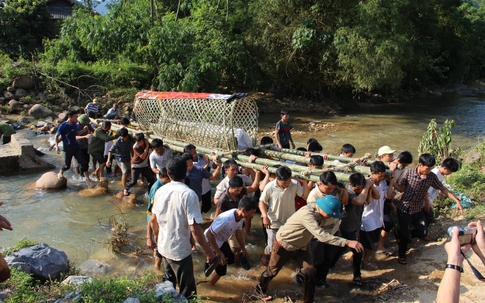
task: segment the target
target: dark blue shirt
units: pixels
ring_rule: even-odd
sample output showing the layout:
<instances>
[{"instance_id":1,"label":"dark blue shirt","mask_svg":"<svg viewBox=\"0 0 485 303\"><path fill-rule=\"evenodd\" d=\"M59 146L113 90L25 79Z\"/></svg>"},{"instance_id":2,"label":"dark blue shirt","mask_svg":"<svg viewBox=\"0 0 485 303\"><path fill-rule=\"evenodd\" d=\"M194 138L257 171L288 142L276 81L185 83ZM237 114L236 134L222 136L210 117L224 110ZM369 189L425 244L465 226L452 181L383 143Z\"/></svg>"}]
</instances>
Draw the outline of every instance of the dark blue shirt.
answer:
<instances>
[{"instance_id":1,"label":"dark blue shirt","mask_svg":"<svg viewBox=\"0 0 485 303\"><path fill-rule=\"evenodd\" d=\"M64 150L74 148L79 148L79 145L76 139L77 129L77 124L75 123L70 124L66 121L59 126L59 127L57 131L57 134L61 136L63 144L63 148Z\"/></svg>"},{"instance_id":2,"label":"dark blue shirt","mask_svg":"<svg viewBox=\"0 0 485 303\"><path fill-rule=\"evenodd\" d=\"M130 163L133 149L133 146L135 142L133 138L130 136L128 140L126 142L120 137L117 139L109 151L113 154L118 162L129 163Z\"/></svg>"}]
</instances>

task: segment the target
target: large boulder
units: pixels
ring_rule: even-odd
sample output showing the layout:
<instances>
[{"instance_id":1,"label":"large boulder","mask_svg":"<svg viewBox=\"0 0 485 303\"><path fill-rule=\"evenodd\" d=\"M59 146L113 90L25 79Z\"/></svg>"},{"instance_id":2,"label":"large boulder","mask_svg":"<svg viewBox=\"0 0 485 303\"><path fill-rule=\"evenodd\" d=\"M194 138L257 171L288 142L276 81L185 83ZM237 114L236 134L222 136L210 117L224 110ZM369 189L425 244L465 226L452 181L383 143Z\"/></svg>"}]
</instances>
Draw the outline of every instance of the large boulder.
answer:
<instances>
[{"instance_id":1,"label":"large boulder","mask_svg":"<svg viewBox=\"0 0 485 303\"><path fill-rule=\"evenodd\" d=\"M52 115L53 114L52 110L49 109L45 107L40 104L36 104L30 108L28 114L37 119L41 118L45 118Z\"/></svg>"},{"instance_id":2,"label":"large boulder","mask_svg":"<svg viewBox=\"0 0 485 303\"><path fill-rule=\"evenodd\" d=\"M26 268L30 268L30 273L36 277L45 280L59 278L63 272L66 272L69 268L67 255L63 252L51 247L44 243L25 248L13 253L5 258L5 259L10 266L20 269Z\"/></svg>"},{"instance_id":3,"label":"large boulder","mask_svg":"<svg viewBox=\"0 0 485 303\"><path fill-rule=\"evenodd\" d=\"M63 188L67 186L67 180L64 176L60 179L58 178L58 174L54 172L46 172L36 181L35 186L36 189L58 189Z\"/></svg>"},{"instance_id":4,"label":"large boulder","mask_svg":"<svg viewBox=\"0 0 485 303\"><path fill-rule=\"evenodd\" d=\"M28 89L30 89L34 87L34 83L30 77L26 76L22 76L15 78L12 84L15 88Z\"/></svg>"}]
</instances>

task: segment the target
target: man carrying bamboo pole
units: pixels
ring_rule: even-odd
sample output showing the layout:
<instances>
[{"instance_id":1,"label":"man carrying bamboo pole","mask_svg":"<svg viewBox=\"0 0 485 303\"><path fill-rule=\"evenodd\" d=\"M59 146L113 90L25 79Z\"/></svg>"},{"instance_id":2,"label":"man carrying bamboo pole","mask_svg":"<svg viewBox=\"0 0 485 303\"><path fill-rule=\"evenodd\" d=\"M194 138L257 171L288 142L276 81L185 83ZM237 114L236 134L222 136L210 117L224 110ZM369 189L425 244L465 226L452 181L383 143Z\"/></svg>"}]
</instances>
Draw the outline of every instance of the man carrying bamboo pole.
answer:
<instances>
[{"instance_id":1,"label":"man carrying bamboo pole","mask_svg":"<svg viewBox=\"0 0 485 303\"><path fill-rule=\"evenodd\" d=\"M273 182L268 183L260 197L259 207L265 230L267 234L267 242L261 260L261 264L265 266L267 265L273 246L276 234L279 228L285 224L287 219L296 211L296 205L295 200L296 196L307 198L309 191L306 180L292 180L292 171L286 166L281 166L276 171L276 178Z\"/></svg>"}]
</instances>

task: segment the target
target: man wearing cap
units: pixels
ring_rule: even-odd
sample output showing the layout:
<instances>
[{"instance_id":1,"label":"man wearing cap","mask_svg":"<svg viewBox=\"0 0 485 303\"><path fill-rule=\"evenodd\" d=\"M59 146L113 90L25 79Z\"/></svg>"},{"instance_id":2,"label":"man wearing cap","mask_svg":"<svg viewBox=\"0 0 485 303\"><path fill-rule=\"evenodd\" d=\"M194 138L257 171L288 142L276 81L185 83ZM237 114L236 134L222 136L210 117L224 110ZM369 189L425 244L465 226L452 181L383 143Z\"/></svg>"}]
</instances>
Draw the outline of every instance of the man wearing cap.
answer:
<instances>
[{"instance_id":1,"label":"man wearing cap","mask_svg":"<svg viewBox=\"0 0 485 303\"><path fill-rule=\"evenodd\" d=\"M280 112L281 120L276 123L275 134L277 144L279 148L290 148L290 143L291 141L292 148L295 149L295 145L292 138L290 130L291 130L291 126L289 120L289 113L287 110L283 110Z\"/></svg>"},{"instance_id":2,"label":"man wearing cap","mask_svg":"<svg viewBox=\"0 0 485 303\"><path fill-rule=\"evenodd\" d=\"M119 119L123 118L121 116L120 109L119 109L117 104L115 102L112 107L112 108L109 109L106 115L104 115L104 118L109 119Z\"/></svg>"},{"instance_id":3,"label":"man wearing cap","mask_svg":"<svg viewBox=\"0 0 485 303\"><path fill-rule=\"evenodd\" d=\"M286 262L292 259L296 259L302 265L301 273L303 277L304 285L304 303L309 303L314 301L316 271L313 262L313 258L308 246L313 237L317 238L320 241L328 244L342 247L346 246L355 249L358 253L364 249L358 241L345 239L340 237L334 236L330 233L335 227L335 219L339 219L342 215L341 210L342 205L338 199L331 195L317 199L315 203L308 204L292 215L277 233L268 267L261 275L256 289L259 295L263 295L265 301L271 300L272 296L265 296L270 282L277 274Z\"/></svg>"},{"instance_id":4,"label":"man wearing cap","mask_svg":"<svg viewBox=\"0 0 485 303\"><path fill-rule=\"evenodd\" d=\"M389 146L381 146L383 147L379 148L377 155L376 160L384 162L387 165L393 161L393 155L395 151L396 150L392 150Z\"/></svg>"},{"instance_id":5,"label":"man wearing cap","mask_svg":"<svg viewBox=\"0 0 485 303\"><path fill-rule=\"evenodd\" d=\"M85 110L85 114L86 114L91 118L96 118L101 115L99 115L99 108L97 104L97 99L93 99L91 103L90 101L86 106L84 112Z\"/></svg>"},{"instance_id":6,"label":"man wearing cap","mask_svg":"<svg viewBox=\"0 0 485 303\"><path fill-rule=\"evenodd\" d=\"M6 144L10 142L11 140L11 135L16 133L16 132L13 127L9 124L4 122L0 122L0 136L3 136L3 144Z\"/></svg>"}]
</instances>

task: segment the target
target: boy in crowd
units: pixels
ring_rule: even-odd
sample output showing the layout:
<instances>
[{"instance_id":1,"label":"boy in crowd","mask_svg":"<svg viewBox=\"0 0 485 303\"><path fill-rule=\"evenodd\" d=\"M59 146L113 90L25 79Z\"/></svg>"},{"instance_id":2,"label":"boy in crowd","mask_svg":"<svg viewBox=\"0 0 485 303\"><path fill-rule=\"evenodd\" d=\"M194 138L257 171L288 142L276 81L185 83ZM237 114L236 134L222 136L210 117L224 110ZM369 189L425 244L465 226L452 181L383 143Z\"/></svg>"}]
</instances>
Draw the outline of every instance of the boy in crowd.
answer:
<instances>
[{"instance_id":1,"label":"boy in crowd","mask_svg":"<svg viewBox=\"0 0 485 303\"><path fill-rule=\"evenodd\" d=\"M129 189L137 183L139 175L142 174L146 179L148 183L148 192L151 188L151 187L155 181L154 176L149 164L149 152L150 146L149 142L145 138L143 133L137 133L135 136L135 143L133 146L133 156L131 160L131 180L129 184L127 184L123 191L124 196L129 196Z\"/></svg>"},{"instance_id":2,"label":"boy in crowd","mask_svg":"<svg viewBox=\"0 0 485 303\"><path fill-rule=\"evenodd\" d=\"M290 142L293 149L295 148L295 145L292 138L290 130L291 130L291 125L289 121L290 113L286 110L281 110L280 115L281 119L276 123L275 132L276 143L280 149L283 148L290 148Z\"/></svg>"},{"instance_id":3,"label":"boy in crowd","mask_svg":"<svg viewBox=\"0 0 485 303\"><path fill-rule=\"evenodd\" d=\"M435 164L435 159L431 154L420 154L418 166L412 169L408 169L399 183L394 184L395 188L403 193L401 200L397 203L397 211L399 223L399 228L397 234L399 249L398 263L406 266L406 255L408 243L411 236L411 225L415 226L415 232L418 237L423 238L429 234L425 222L424 215L422 211L423 207L423 201L430 187L440 190L443 194L457 203L457 209L462 211L462 207L459 200L445 187L441 183L436 175L431 171ZM429 211L430 205L427 200L424 210Z\"/></svg>"},{"instance_id":4,"label":"boy in crowd","mask_svg":"<svg viewBox=\"0 0 485 303\"><path fill-rule=\"evenodd\" d=\"M378 192L370 203L365 203L362 215L360 234L360 241L364 248L364 254L361 266L365 268L368 263L375 244L379 241L379 237L384 224L384 204L386 199L392 199L394 194L393 181L388 185L385 179L386 171L386 165L381 161L375 161L370 165L371 175L371 179L373 183L373 186Z\"/></svg>"},{"instance_id":5,"label":"boy in crowd","mask_svg":"<svg viewBox=\"0 0 485 303\"><path fill-rule=\"evenodd\" d=\"M313 261L316 269L316 276L315 285L322 286L326 284L326 278L331 267L337 262L338 258L342 252L338 247L319 241L317 237L311 243L311 249L314 257ZM321 174L317 186L310 191L307 200L307 204L314 204L319 199L329 195L334 197L338 200L340 205L348 205L348 191L344 188L339 188L337 178L334 172L329 171ZM339 218L329 218L325 222L325 224L330 224L334 227L331 229L326 229L326 232L334 235L338 232Z\"/></svg>"},{"instance_id":6,"label":"boy in crowd","mask_svg":"<svg viewBox=\"0 0 485 303\"><path fill-rule=\"evenodd\" d=\"M96 169L93 174L101 181L104 177L104 168L106 164L106 159L104 153L105 143L112 140L116 139L119 135L111 135L111 121L104 121L94 132L93 136L91 137L91 141L89 145L88 152L99 165Z\"/></svg>"},{"instance_id":7,"label":"boy in crowd","mask_svg":"<svg viewBox=\"0 0 485 303\"><path fill-rule=\"evenodd\" d=\"M279 230L276 236L268 267L261 275L256 290L258 297L263 297L263 301L269 301L273 297L265 295L271 281L278 273L285 263L292 259L296 259L301 265L301 273L304 284L304 294L303 303L309 303L314 302L315 282L316 271L313 262L313 258L310 250L306 249L314 236L318 241L332 245L343 247L346 246L354 249L358 252L362 252L363 248L359 242L334 236L333 231L337 228L333 222L341 217L341 205L337 198L331 195L317 199L315 203L309 204L303 207L297 212L293 214ZM332 220L329 225L328 220Z\"/></svg>"},{"instance_id":8,"label":"boy in crowd","mask_svg":"<svg viewBox=\"0 0 485 303\"><path fill-rule=\"evenodd\" d=\"M392 214L395 214L397 210L396 207L395 200L400 200L402 193L398 192L394 187L394 195L393 199L386 199L384 206L384 224L378 244L376 251L376 253L388 256L392 256L396 253L394 249L386 249L386 243L388 236L395 224ZM406 167L412 163L413 158L411 154L407 151L402 151L390 164L389 162L389 167L392 173L392 177L394 181L394 184L400 181L404 174Z\"/></svg>"},{"instance_id":9,"label":"boy in crowd","mask_svg":"<svg viewBox=\"0 0 485 303\"><path fill-rule=\"evenodd\" d=\"M459 165L458 161L452 158L446 158L439 167L435 167L430 171L435 174L440 182L443 182L444 176L448 176L459 169ZM434 222L433 202L440 194L440 190L430 187L427 194L427 198L430 206L429 210L427 211L423 209L424 214L426 221L428 227L429 224ZM457 209L459 209L458 206L457 204Z\"/></svg>"},{"instance_id":10,"label":"boy in crowd","mask_svg":"<svg viewBox=\"0 0 485 303\"><path fill-rule=\"evenodd\" d=\"M314 155L310 157L310 162L308 165L309 168L314 169L322 169L324 164L324 160L322 156L316 155ZM298 197L296 203L296 208L297 210L307 204L307 201L301 197ZM308 181L307 186L308 186L310 190L314 188L315 184L314 182L310 181Z\"/></svg>"},{"instance_id":11,"label":"boy in crowd","mask_svg":"<svg viewBox=\"0 0 485 303\"><path fill-rule=\"evenodd\" d=\"M369 203L378 196L374 196L372 195L378 191L373 191L373 181L370 179L366 180L363 174L359 173L354 173L349 176L349 184L346 186L349 194L349 203L344 206L345 210L346 216L342 218L340 226L340 232L342 237L349 240L357 240L358 231L360 230L362 215L364 207L364 203ZM362 286L361 267L363 254L354 249L352 249L353 273L353 284L357 286Z\"/></svg>"},{"instance_id":12,"label":"boy in crowd","mask_svg":"<svg viewBox=\"0 0 485 303\"><path fill-rule=\"evenodd\" d=\"M276 179L266 185L260 197L259 206L264 227L267 234L267 240L264 252L261 258L261 264L266 266L273 247L273 243L278 229L285 224L286 220L296 211L295 199L297 196L305 198L308 196L309 190L307 185L307 181L301 181L302 186L298 180L291 179L292 171L286 166L281 166L276 171Z\"/></svg>"},{"instance_id":13,"label":"boy in crowd","mask_svg":"<svg viewBox=\"0 0 485 303\"><path fill-rule=\"evenodd\" d=\"M59 179L63 178L63 173L70 169L71 163L73 157L77 160L81 167L81 173L84 175L87 185L92 183L88 173L88 160L85 158L77 140L90 138L91 134L89 133L83 136L78 136L77 122L78 114L76 110L70 110L66 113L67 119L58 128L55 138L55 149L58 154L61 153L58 144L62 139L64 154L64 165L61 169L58 174Z\"/></svg>"},{"instance_id":14,"label":"boy in crowd","mask_svg":"<svg viewBox=\"0 0 485 303\"><path fill-rule=\"evenodd\" d=\"M153 206L155 195L157 190L165 184L169 183L171 181L166 168L164 167L159 170L157 181L153 185L149 192L148 204L147 213L147 232L146 236L147 242L147 247L152 250L153 250L154 254L154 265L157 270L161 270L160 269L162 258L160 254L157 249L157 235L154 231L156 227L153 226L154 222L149 220L152 213L151 211Z\"/></svg>"},{"instance_id":15,"label":"boy in crowd","mask_svg":"<svg viewBox=\"0 0 485 303\"><path fill-rule=\"evenodd\" d=\"M107 160L106 165L111 167L111 158L114 156L121 170L121 179L123 188L126 188L127 184L128 175L130 174L131 168L130 164L132 156L133 150L134 140L129 134L127 129L124 127L118 130L119 138L115 142L109 151Z\"/></svg>"},{"instance_id":16,"label":"boy in crowd","mask_svg":"<svg viewBox=\"0 0 485 303\"><path fill-rule=\"evenodd\" d=\"M261 138L260 144L262 145L273 144L273 142L274 142L272 138L267 136L265 136Z\"/></svg>"},{"instance_id":17,"label":"boy in crowd","mask_svg":"<svg viewBox=\"0 0 485 303\"><path fill-rule=\"evenodd\" d=\"M213 173L200 167L194 165L193 155L189 153L183 153L182 158L186 160L187 164L187 176L190 180L190 188L195 191L198 197L201 204L202 204L202 183L203 179L212 180L216 179L219 175L221 171L221 165L214 158L213 162L216 167L216 171L215 169Z\"/></svg>"},{"instance_id":18,"label":"boy in crowd","mask_svg":"<svg viewBox=\"0 0 485 303\"><path fill-rule=\"evenodd\" d=\"M228 159L230 160L226 160L223 164L223 169L225 173L226 177L217 185L215 194L214 195L214 204L218 205L217 204L220 197L226 190L228 187L228 183L231 178L237 175L239 175L243 180L245 185L250 185L254 182L253 181L250 177L243 174L238 174L238 166L236 161L232 159ZM251 163L251 158L250 161Z\"/></svg>"},{"instance_id":19,"label":"boy in crowd","mask_svg":"<svg viewBox=\"0 0 485 303\"><path fill-rule=\"evenodd\" d=\"M234 234L240 247L240 251L239 256L244 258L246 261L247 251L245 246L243 230L244 222L250 221L258 207L258 201L253 197L245 197L238 202L238 207L224 212L215 218L212 224L205 232L206 241L207 241L216 254L221 255L221 262L216 268L209 283L213 286L222 276L226 275L227 265L234 263L234 256L228 243L229 238ZM250 264L246 262L243 265L247 271ZM206 267L209 265L207 262ZM237 176L233 178L238 178Z\"/></svg>"},{"instance_id":20,"label":"boy in crowd","mask_svg":"<svg viewBox=\"0 0 485 303\"><path fill-rule=\"evenodd\" d=\"M151 145L153 152L150 154L149 159L151 169L154 174L158 176L160 169L165 167L167 162L172 156L172 151L164 148L163 143L164 142L160 139L156 138L152 140Z\"/></svg>"},{"instance_id":21,"label":"boy in crowd","mask_svg":"<svg viewBox=\"0 0 485 303\"><path fill-rule=\"evenodd\" d=\"M211 166L213 168L217 168L214 163L209 160L209 156L206 154L203 156L199 156L197 152L196 148L193 144L189 144L184 147L184 153L188 153L192 155L193 159L194 166L198 167L210 172ZM210 211L212 205L211 198L211 191L212 187L208 179L202 179L202 194L201 198L202 204L201 209L202 213L206 213Z\"/></svg>"}]
</instances>

